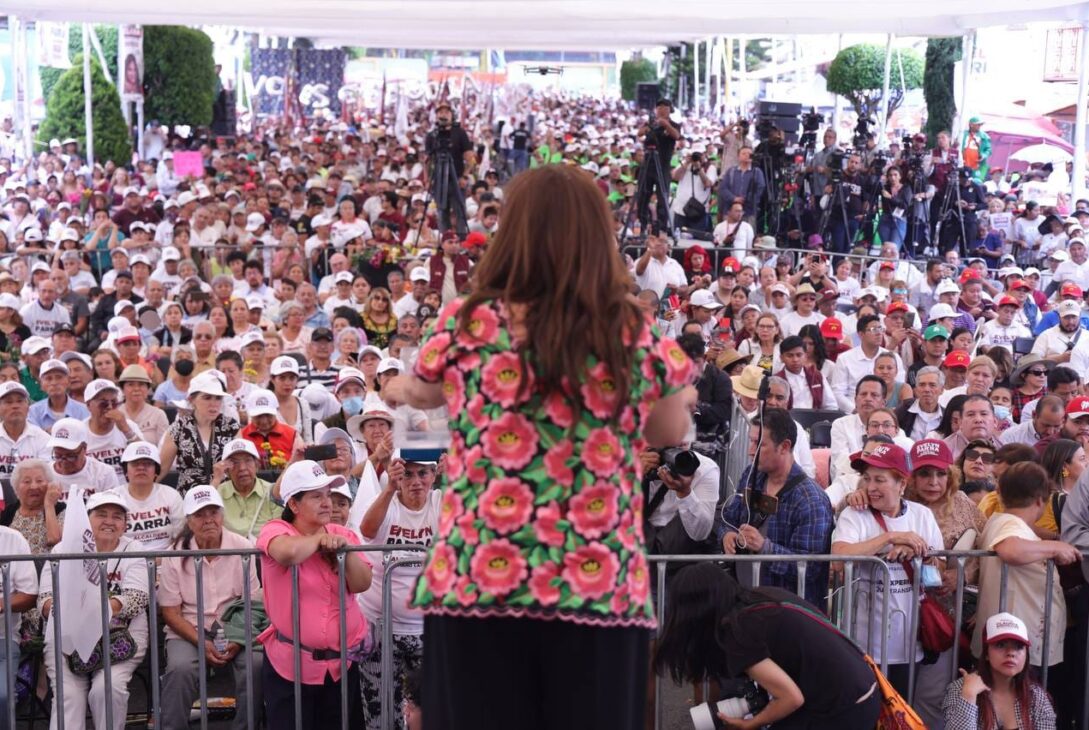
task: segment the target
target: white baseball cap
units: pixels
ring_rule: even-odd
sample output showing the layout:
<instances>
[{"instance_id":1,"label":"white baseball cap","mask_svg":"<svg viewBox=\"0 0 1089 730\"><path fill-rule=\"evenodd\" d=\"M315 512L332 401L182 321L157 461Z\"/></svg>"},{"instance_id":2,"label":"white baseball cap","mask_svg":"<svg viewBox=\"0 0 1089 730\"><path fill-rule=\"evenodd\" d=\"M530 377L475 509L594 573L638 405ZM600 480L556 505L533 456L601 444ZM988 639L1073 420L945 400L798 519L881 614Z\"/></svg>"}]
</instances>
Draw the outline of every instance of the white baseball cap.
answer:
<instances>
[{"instance_id":1,"label":"white baseball cap","mask_svg":"<svg viewBox=\"0 0 1089 730\"><path fill-rule=\"evenodd\" d=\"M300 460L287 467L281 481L281 499L285 503L292 497L303 492L326 488L334 488L346 484L344 477L339 475L329 476L317 462L310 460Z\"/></svg>"},{"instance_id":2,"label":"white baseball cap","mask_svg":"<svg viewBox=\"0 0 1089 730\"><path fill-rule=\"evenodd\" d=\"M163 249L162 256L162 261L181 261L181 256L180 252L175 246L168 246Z\"/></svg>"},{"instance_id":3,"label":"white baseball cap","mask_svg":"<svg viewBox=\"0 0 1089 730\"><path fill-rule=\"evenodd\" d=\"M278 402L275 394L268 390L264 389L254 389L246 399L245 404L245 408L247 413L251 418L256 416L265 415L276 415L278 410Z\"/></svg>"},{"instance_id":4,"label":"white baseball cap","mask_svg":"<svg viewBox=\"0 0 1089 730\"><path fill-rule=\"evenodd\" d=\"M47 448L61 448L72 451L79 449L83 445L87 443L87 428L84 421L73 418L64 418L59 420L54 424L51 436Z\"/></svg>"},{"instance_id":5,"label":"white baseball cap","mask_svg":"<svg viewBox=\"0 0 1089 730\"><path fill-rule=\"evenodd\" d=\"M334 283L340 283L345 282L351 284L354 279L354 274L350 271L342 271L337 273L334 277Z\"/></svg>"},{"instance_id":6,"label":"white baseball cap","mask_svg":"<svg viewBox=\"0 0 1089 730\"><path fill-rule=\"evenodd\" d=\"M34 227L35 228L29 228L24 231L24 240L27 242L41 242L43 239L42 231L38 228Z\"/></svg>"},{"instance_id":7,"label":"white baseball cap","mask_svg":"<svg viewBox=\"0 0 1089 730\"><path fill-rule=\"evenodd\" d=\"M114 308L114 316L121 316L122 312L127 309L131 308L135 309L135 304L130 300L120 300L115 303Z\"/></svg>"},{"instance_id":8,"label":"white baseball cap","mask_svg":"<svg viewBox=\"0 0 1089 730\"><path fill-rule=\"evenodd\" d=\"M1068 316L1076 316L1080 315L1082 311L1079 303L1072 300L1065 300L1060 303L1057 309L1060 318Z\"/></svg>"},{"instance_id":9,"label":"white baseball cap","mask_svg":"<svg viewBox=\"0 0 1089 730\"><path fill-rule=\"evenodd\" d=\"M391 370L395 370L399 373L403 372L403 364L400 359L392 358L384 358L379 364L376 372L380 374Z\"/></svg>"},{"instance_id":10,"label":"white baseball cap","mask_svg":"<svg viewBox=\"0 0 1089 730\"><path fill-rule=\"evenodd\" d=\"M928 321L932 322L938 319L956 317L957 313L950 304L938 303L932 306L928 314Z\"/></svg>"},{"instance_id":11,"label":"white baseball cap","mask_svg":"<svg viewBox=\"0 0 1089 730\"><path fill-rule=\"evenodd\" d=\"M119 386L109 380L103 379L94 379L85 387L84 394L84 401L88 402L103 392L111 390L120 393Z\"/></svg>"},{"instance_id":12,"label":"white baseball cap","mask_svg":"<svg viewBox=\"0 0 1089 730\"><path fill-rule=\"evenodd\" d=\"M39 336L32 336L22 343L21 352L24 356L38 353L44 349L52 349L50 342L44 338Z\"/></svg>"},{"instance_id":13,"label":"white baseball cap","mask_svg":"<svg viewBox=\"0 0 1089 730\"><path fill-rule=\"evenodd\" d=\"M218 491L209 485L197 485L189 489L184 498L183 503L183 508L185 516L191 516L205 507L212 506L222 509L224 506L222 499Z\"/></svg>"},{"instance_id":14,"label":"white baseball cap","mask_svg":"<svg viewBox=\"0 0 1089 730\"><path fill-rule=\"evenodd\" d=\"M191 380L187 392L187 396L191 396L202 393L209 395L223 397L227 395L222 382L219 377L211 373L211 371L206 371Z\"/></svg>"},{"instance_id":15,"label":"white baseball cap","mask_svg":"<svg viewBox=\"0 0 1089 730\"><path fill-rule=\"evenodd\" d=\"M319 214L311 220L311 227L316 228L323 226L331 225L333 221L330 217L323 214Z\"/></svg>"},{"instance_id":16,"label":"white baseball cap","mask_svg":"<svg viewBox=\"0 0 1089 730\"><path fill-rule=\"evenodd\" d=\"M338 391L341 386L349 382L356 382L365 387L365 378L363 374L359 369L352 367L344 367L338 372L336 381L334 387L334 392Z\"/></svg>"},{"instance_id":17,"label":"white baseball cap","mask_svg":"<svg viewBox=\"0 0 1089 730\"><path fill-rule=\"evenodd\" d=\"M288 373L299 375L299 366L297 361L293 358L289 356L279 356L273 360L270 366L270 375L278 375Z\"/></svg>"},{"instance_id":18,"label":"white baseball cap","mask_svg":"<svg viewBox=\"0 0 1089 730\"><path fill-rule=\"evenodd\" d=\"M79 233L72 228L66 227L62 232L60 239L62 241L70 240L74 241L78 241L80 237Z\"/></svg>"},{"instance_id":19,"label":"white baseball cap","mask_svg":"<svg viewBox=\"0 0 1089 730\"><path fill-rule=\"evenodd\" d=\"M21 308L22 303L18 296L10 293L0 294L0 308L9 308L14 309L17 311Z\"/></svg>"},{"instance_id":20,"label":"white baseball cap","mask_svg":"<svg viewBox=\"0 0 1089 730\"><path fill-rule=\"evenodd\" d=\"M410 281L418 281L429 282L431 278L428 270L421 266L419 266L412 270L409 276Z\"/></svg>"},{"instance_id":21,"label":"white baseball cap","mask_svg":"<svg viewBox=\"0 0 1089 730\"><path fill-rule=\"evenodd\" d=\"M25 398L30 398L27 390L21 383L13 381L7 381L0 384L0 400L13 393L19 393Z\"/></svg>"},{"instance_id":22,"label":"white baseball cap","mask_svg":"<svg viewBox=\"0 0 1089 730\"><path fill-rule=\"evenodd\" d=\"M996 614L987 619L984 633L986 645L1007 639L1013 639L1027 646L1031 644L1028 634L1026 625L1022 620L1012 614L1003 612Z\"/></svg>"},{"instance_id":23,"label":"white baseball cap","mask_svg":"<svg viewBox=\"0 0 1089 730\"><path fill-rule=\"evenodd\" d=\"M128 513L128 507L122 495L118 492L109 489L109 491L97 492L89 496L86 501L86 511L90 512L100 507L107 505L114 505L120 507Z\"/></svg>"},{"instance_id":24,"label":"white baseball cap","mask_svg":"<svg viewBox=\"0 0 1089 730\"><path fill-rule=\"evenodd\" d=\"M371 354L381 359L383 357L382 353L380 349L372 345L366 345L360 350L359 355L360 361L364 355Z\"/></svg>"},{"instance_id":25,"label":"white baseball cap","mask_svg":"<svg viewBox=\"0 0 1089 730\"><path fill-rule=\"evenodd\" d=\"M255 459L261 459L255 446L249 439L236 438L228 442L224 448L223 457L224 460L236 454L243 453L251 456Z\"/></svg>"},{"instance_id":26,"label":"white baseball cap","mask_svg":"<svg viewBox=\"0 0 1089 730\"><path fill-rule=\"evenodd\" d=\"M250 295L245 298L246 304L248 309L251 310L257 309L262 310L266 309L267 304L264 298L258 295Z\"/></svg>"},{"instance_id":27,"label":"white baseball cap","mask_svg":"<svg viewBox=\"0 0 1089 730\"><path fill-rule=\"evenodd\" d=\"M955 282L950 279L943 279L937 286L935 289L935 295L939 295L947 293L960 293L960 287Z\"/></svg>"},{"instance_id":28,"label":"white baseball cap","mask_svg":"<svg viewBox=\"0 0 1089 730\"><path fill-rule=\"evenodd\" d=\"M146 255L142 254L138 254L131 258L130 266L134 266L137 264L142 264L146 265L150 267L151 263L149 259Z\"/></svg>"},{"instance_id":29,"label":"white baseball cap","mask_svg":"<svg viewBox=\"0 0 1089 730\"><path fill-rule=\"evenodd\" d=\"M178 204L183 207L190 203L194 202L198 199L195 194L189 191L182 191L178 196Z\"/></svg>"},{"instance_id":30,"label":"white baseball cap","mask_svg":"<svg viewBox=\"0 0 1089 730\"><path fill-rule=\"evenodd\" d=\"M58 370L68 375L68 368L64 361L57 359L49 359L43 363L40 369L40 377L42 377L49 372Z\"/></svg>"},{"instance_id":31,"label":"white baseball cap","mask_svg":"<svg viewBox=\"0 0 1089 730\"><path fill-rule=\"evenodd\" d=\"M699 289L692 294L689 301L691 307L696 307L714 310L721 308L723 306L714 296L710 290L706 289Z\"/></svg>"},{"instance_id":32,"label":"white baseball cap","mask_svg":"<svg viewBox=\"0 0 1089 730\"><path fill-rule=\"evenodd\" d=\"M239 346L240 348L244 348L252 344L260 344L264 347L265 343L263 333L256 331L249 331L242 335Z\"/></svg>"},{"instance_id":33,"label":"white baseball cap","mask_svg":"<svg viewBox=\"0 0 1089 730\"><path fill-rule=\"evenodd\" d=\"M69 363L73 360L78 360L84 364L88 369L93 369L93 363L90 357L86 354L74 351L64 352L60 357L60 360L67 365Z\"/></svg>"},{"instance_id":34,"label":"white baseball cap","mask_svg":"<svg viewBox=\"0 0 1089 730\"><path fill-rule=\"evenodd\" d=\"M265 217L259 213L252 213L247 216L246 223L246 232L254 232L266 224Z\"/></svg>"},{"instance_id":35,"label":"white baseball cap","mask_svg":"<svg viewBox=\"0 0 1089 730\"><path fill-rule=\"evenodd\" d=\"M151 443L144 441L136 441L127 445L122 456L121 463L126 464L134 461L146 459L154 461L157 465L161 463L160 460L159 450Z\"/></svg>"}]
</instances>

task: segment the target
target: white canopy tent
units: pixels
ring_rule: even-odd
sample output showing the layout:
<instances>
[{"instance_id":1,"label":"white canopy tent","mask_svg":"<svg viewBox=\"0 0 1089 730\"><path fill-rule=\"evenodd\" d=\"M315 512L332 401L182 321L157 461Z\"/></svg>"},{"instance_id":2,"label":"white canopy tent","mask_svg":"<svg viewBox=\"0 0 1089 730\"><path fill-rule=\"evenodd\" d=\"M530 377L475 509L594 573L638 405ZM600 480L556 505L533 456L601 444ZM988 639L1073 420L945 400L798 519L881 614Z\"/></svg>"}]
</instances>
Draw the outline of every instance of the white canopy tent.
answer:
<instances>
[{"instance_id":1,"label":"white canopy tent","mask_svg":"<svg viewBox=\"0 0 1089 730\"><path fill-rule=\"evenodd\" d=\"M987 0L917 0L892 6L871 0L686 0L671 2L659 0L233 0L189 0L184 3L160 0L33 0L29 3L0 0L0 11L26 20L139 24L226 25L271 35L313 38L346 45L439 49L480 48L558 49L634 48L705 39L715 35L869 33L908 36L959 36L981 27L1043 21L1075 21L1081 24L1083 38L1089 39L1089 4L1083 0ZM1089 101L1089 42L1081 43L1079 93L1075 139L1075 195L1084 195L1086 105ZM888 79L889 59L884 70Z\"/></svg>"},{"instance_id":2,"label":"white canopy tent","mask_svg":"<svg viewBox=\"0 0 1089 730\"><path fill-rule=\"evenodd\" d=\"M192 0L182 3L159 0L35 0L18 3L0 0L0 10L28 19L77 22L235 26L272 35L323 38L353 45L440 49L473 48L568 49L634 48L707 38L714 35L763 34L783 35L874 32L911 36L959 35L977 27L1040 21L1084 20L1089 12L1088 4L1071 0L987 0L918 0L893 6L871 0L770 0L754 3L749 0L498 0L233 0Z\"/></svg>"}]
</instances>

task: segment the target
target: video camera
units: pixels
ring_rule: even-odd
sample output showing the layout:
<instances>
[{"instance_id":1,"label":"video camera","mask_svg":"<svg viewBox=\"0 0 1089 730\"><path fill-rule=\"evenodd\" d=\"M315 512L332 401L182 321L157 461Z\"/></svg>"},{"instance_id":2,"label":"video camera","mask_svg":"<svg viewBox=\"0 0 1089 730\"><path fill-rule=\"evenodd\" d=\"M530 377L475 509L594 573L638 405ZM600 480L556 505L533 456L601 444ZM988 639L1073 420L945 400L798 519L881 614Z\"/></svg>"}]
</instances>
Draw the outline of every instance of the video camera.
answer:
<instances>
[{"instance_id":1,"label":"video camera","mask_svg":"<svg viewBox=\"0 0 1089 730\"><path fill-rule=\"evenodd\" d=\"M854 128L854 134L852 143L855 148L860 150L864 150L872 136L869 127L877 123L874 119L860 116Z\"/></svg>"},{"instance_id":2,"label":"video camera","mask_svg":"<svg viewBox=\"0 0 1089 730\"><path fill-rule=\"evenodd\" d=\"M842 180L848 156L846 152L842 150L837 149L830 152L827 162L827 167L829 171L829 181L834 185L840 183Z\"/></svg>"},{"instance_id":3,"label":"video camera","mask_svg":"<svg viewBox=\"0 0 1089 730\"><path fill-rule=\"evenodd\" d=\"M801 121L803 133L799 140L799 146L812 149L816 146L817 139L816 134L820 127L825 121L825 117L815 111L815 107L811 107L811 111L801 116Z\"/></svg>"}]
</instances>

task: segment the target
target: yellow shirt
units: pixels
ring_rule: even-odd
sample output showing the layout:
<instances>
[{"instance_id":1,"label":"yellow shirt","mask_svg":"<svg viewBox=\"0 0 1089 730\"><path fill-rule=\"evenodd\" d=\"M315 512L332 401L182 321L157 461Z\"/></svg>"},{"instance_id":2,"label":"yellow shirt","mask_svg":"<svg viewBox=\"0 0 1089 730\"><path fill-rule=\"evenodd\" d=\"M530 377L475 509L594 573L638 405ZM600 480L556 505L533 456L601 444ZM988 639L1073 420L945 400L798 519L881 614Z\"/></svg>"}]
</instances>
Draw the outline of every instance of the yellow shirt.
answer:
<instances>
[{"instance_id":1,"label":"yellow shirt","mask_svg":"<svg viewBox=\"0 0 1089 730\"><path fill-rule=\"evenodd\" d=\"M998 513L1004 513L1004 509L1001 503L997 490L984 495L978 506L981 512L988 518L993 514ZM1041 530L1047 531L1056 534L1058 533L1058 525L1054 515L1050 494L1046 502L1045 510L1040 518L1036 521L1035 526Z\"/></svg>"}]
</instances>

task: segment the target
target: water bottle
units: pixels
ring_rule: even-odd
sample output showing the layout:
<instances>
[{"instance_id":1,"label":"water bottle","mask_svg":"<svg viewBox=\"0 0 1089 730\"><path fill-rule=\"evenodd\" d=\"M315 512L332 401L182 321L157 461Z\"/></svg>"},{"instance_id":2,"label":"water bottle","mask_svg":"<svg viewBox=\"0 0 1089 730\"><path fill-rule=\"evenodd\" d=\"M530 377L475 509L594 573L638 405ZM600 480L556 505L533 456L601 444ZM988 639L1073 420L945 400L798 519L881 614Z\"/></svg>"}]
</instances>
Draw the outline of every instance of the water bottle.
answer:
<instances>
[{"instance_id":1,"label":"water bottle","mask_svg":"<svg viewBox=\"0 0 1089 730\"><path fill-rule=\"evenodd\" d=\"M225 653L228 647L228 642L222 627L217 629L213 641L215 650L220 654Z\"/></svg>"}]
</instances>

